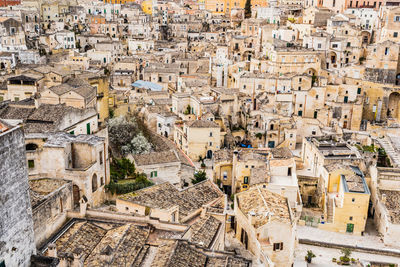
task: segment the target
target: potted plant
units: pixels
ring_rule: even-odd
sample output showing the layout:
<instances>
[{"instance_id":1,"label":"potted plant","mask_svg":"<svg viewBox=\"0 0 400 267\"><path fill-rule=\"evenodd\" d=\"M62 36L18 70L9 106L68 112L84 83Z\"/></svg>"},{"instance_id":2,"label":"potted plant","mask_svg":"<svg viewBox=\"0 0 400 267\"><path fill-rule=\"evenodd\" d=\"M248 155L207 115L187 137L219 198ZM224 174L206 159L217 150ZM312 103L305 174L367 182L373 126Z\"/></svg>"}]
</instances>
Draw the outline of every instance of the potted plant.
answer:
<instances>
[{"instance_id":1,"label":"potted plant","mask_svg":"<svg viewBox=\"0 0 400 267\"><path fill-rule=\"evenodd\" d=\"M340 257L341 263L343 265L349 265L350 263L350 259L351 261L350 257L352 252L349 248L343 248L342 250L341 248L341 253L344 255Z\"/></svg>"},{"instance_id":2,"label":"potted plant","mask_svg":"<svg viewBox=\"0 0 400 267\"><path fill-rule=\"evenodd\" d=\"M312 257L313 258L317 256L311 251L313 250L308 250L307 253L306 257L305 255L305 260L309 263L313 262L312 261Z\"/></svg>"}]
</instances>

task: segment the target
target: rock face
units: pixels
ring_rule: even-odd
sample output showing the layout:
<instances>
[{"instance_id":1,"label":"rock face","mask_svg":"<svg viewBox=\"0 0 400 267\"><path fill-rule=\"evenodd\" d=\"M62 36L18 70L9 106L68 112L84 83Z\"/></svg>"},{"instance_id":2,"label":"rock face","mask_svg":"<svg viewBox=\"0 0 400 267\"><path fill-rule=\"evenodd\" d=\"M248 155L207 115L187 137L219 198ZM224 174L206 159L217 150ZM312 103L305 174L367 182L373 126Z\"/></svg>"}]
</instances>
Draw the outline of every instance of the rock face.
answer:
<instances>
[{"instance_id":1,"label":"rock face","mask_svg":"<svg viewBox=\"0 0 400 267\"><path fill-rule=\"evenodd\" d=\"M34 242L34 237L32 215L29 190L26 158L25 153L24 134L21 127L14 127L0 134L0 231L0 263L4 262L6 266L30 266L30 256L36 252Z\"/></svg>"}]
</instances>

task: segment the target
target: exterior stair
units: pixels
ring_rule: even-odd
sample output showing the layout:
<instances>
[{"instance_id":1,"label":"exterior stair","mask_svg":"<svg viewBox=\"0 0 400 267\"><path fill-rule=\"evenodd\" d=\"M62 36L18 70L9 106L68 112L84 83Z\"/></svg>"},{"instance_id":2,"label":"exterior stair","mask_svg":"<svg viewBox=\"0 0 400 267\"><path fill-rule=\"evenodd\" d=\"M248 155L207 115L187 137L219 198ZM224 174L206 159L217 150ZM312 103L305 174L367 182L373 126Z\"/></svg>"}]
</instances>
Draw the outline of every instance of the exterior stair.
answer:
<instances>
[{"instance_id":1,"label":"exterior stair","mask_svg":"<svg viewBox=\"0 0 400 267\"><path fill-rule=\"evenodd\" d=\"M390 137L386 137L382 139L377 139L382 148L384 149L386 153L390 158L394 167L400 167L400 153L396 151L394 147L393 148L392 143L388 138Z\"/></svg>"},{"instance_id":2,"label":"exterior stair","mask_svg":"<svg viewBox=\"0 0 400 267\"><path fill-rule=\"evenodd\" d=\"M334 198L329 196L328 195L327 210L327 223L333 223L334 217L334 207L335 203L334 202Z\"/></svg>"}]
</instances>

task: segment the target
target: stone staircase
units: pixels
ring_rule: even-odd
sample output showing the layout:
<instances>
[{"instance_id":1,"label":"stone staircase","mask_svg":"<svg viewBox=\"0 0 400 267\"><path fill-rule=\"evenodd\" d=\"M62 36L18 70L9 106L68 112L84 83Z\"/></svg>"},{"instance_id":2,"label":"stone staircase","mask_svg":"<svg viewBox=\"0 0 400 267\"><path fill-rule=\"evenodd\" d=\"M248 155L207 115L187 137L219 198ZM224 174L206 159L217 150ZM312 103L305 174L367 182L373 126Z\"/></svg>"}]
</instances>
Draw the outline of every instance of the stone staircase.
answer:
<instances>
[{"instance_id":1,"label":"stone staircase","mask_svg":"<svg viewBox=\"0 0 400 267\"><path fill-rule=\"evenodd\" d=\"M384 149L386 153L390 158L394 167L400 167L400 153L396 151L394 147L392 145L392 141L391 143L390 137L386 137L382 139L377 139L382 148Z\"/></svg>"},{"instance_id":2,"label":"stone staircase","mask_svg":"<svg viewBox=\"0 0 400 267\"><path fill-rule=\"evenodd\" d=\"M334 201L334 197L330 196L328 196L327 209L327 223L333 223L334 217L334 205L335 205Z\"/></svg>"}]
</instances>

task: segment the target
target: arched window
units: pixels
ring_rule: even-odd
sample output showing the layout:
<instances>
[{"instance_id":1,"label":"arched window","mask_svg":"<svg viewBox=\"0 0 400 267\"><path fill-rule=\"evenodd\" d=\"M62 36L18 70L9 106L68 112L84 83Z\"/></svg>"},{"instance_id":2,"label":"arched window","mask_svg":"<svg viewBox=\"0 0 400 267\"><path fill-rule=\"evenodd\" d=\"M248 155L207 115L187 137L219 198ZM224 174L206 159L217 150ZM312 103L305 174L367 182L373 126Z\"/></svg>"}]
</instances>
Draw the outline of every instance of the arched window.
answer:
<instances>
[{"instance_id":1,"label":"arched window","mask_svg":"<svg viewBox=\"0 0 400 267\"><path fill-rule=\"evenodd\" d=\"M95 192L97 190L98 184L97 180L97 176L95 173L92 178L92 192Z\"/></svg>"},{"instance_id":2,"label":"arched window","mask_svg":"<svg viewBox=\"0 0 400 267\"><path fill-rule=\"evenodd\" d=\"M30 143L26 145L26 151L33 151L37 150L38 146L37 145L33 143Z\"/></svg>"}]
</instances>

